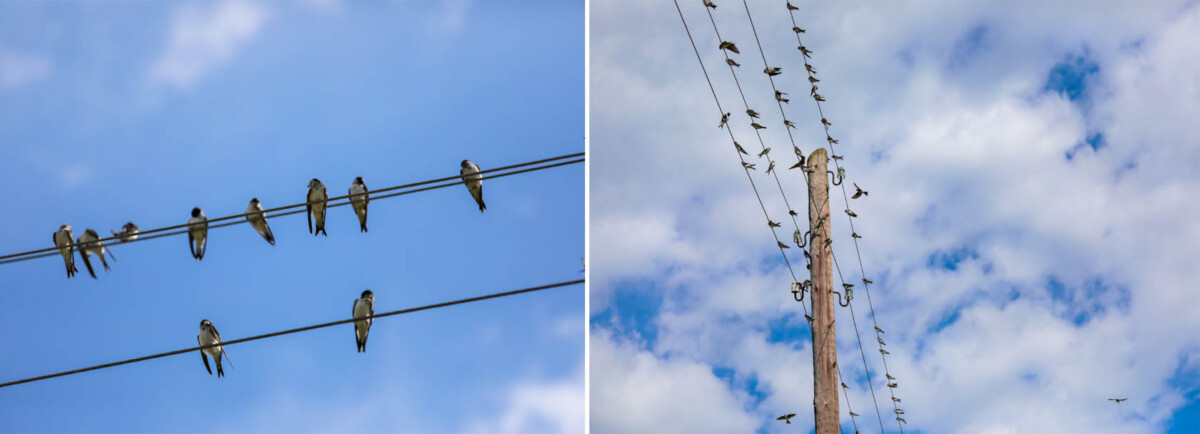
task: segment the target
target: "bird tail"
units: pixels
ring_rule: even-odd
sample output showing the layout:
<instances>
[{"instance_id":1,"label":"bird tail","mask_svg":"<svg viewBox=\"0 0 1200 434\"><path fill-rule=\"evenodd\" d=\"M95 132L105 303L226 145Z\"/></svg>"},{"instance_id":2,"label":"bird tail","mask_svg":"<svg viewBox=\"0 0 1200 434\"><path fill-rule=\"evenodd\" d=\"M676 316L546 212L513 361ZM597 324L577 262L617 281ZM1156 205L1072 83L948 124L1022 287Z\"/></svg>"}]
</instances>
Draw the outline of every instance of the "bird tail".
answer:
<instances>
[{"instance_id":1,"label":"bird tail","mask_svg":"<svg viewBox=\"0 0 1200 434\"><path fill-rule=\"evenodd\" d=\"M482 198L481 198L479 198L479 208L482 214L487 208Z\"/></svg>"}]
</instances>

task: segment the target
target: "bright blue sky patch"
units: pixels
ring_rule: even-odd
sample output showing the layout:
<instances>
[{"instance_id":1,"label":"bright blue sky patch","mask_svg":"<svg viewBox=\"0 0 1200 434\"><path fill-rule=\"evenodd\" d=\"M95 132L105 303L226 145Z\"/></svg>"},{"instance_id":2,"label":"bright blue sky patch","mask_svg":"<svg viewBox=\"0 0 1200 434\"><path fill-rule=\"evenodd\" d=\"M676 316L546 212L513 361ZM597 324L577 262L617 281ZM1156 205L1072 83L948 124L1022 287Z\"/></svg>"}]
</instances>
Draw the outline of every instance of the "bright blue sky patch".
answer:
<instances>
[{"instance_id":1,"label":"bright blue sky patch","mask_svg":"<svg viewBox=\"0 0 1200 434\"><path fill-rule=\"evenodd\" d=\"M1087 50L1083 50L1083 54L1069 55L1053 67L1046 78L1045 90L1065 96L1072 101L1079 101L1088 97L1089 81L1095 74L1099 73L1099 66L1088 55Z\"/></svg>"}]
</instances>

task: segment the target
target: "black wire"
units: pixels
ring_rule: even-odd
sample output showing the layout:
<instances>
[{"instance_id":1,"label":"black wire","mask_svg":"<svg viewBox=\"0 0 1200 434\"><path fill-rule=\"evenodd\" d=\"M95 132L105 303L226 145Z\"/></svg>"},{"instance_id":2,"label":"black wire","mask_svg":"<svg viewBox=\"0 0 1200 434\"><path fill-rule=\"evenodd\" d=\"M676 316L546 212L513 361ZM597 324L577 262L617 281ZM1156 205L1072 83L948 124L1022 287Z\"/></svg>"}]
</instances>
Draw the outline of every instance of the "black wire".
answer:
<instances>
[{"instance_id":1,"label":"black wire","mask_svg":"<svg viewBox=\"0 0 1200 434\"><path fill-rule=\"evenodd\" d=\"M368 196L371 200L382 199L462 184L460 175L383 188L368 192ZM549 164L544 163L571 158L582 157L584 153L572 154L480 171L481 174L492 173L522 167L537 165L536 167L485 176L481 179L492 179L583 162L586 158L581 158ZM113 243L109 247L120 244L126 244L168 236L186 234L188 225L187 223L167 227L140 231L136 240ZM47 248L2 256L0 256L0 265L32 259L58 255L58 247ZM263 215L266 219L306 212L307 202L263 210ZM247 212L235 215L209 219L210 229L246 223ZM342 202L327 204L329 208L348 205L350 194L328 198L328 202L346 199ZM380 193L438 183L444 184L380 195ZM100 243L119 239L120 235L87 242L89 243ZM288 212L281 212L292 208L299 208ZM216 222L226 222L214 225L210 225ZM166 231L177 230L173 232Z\"/></svg>"},{"instance_id":2,"label":"black wire","mask_svg":"<svg viewBox=\"0 0 1200 434\"><path fill-rule=\"evenodd\" d=\"M361 320L378 318L404 314L503 297L574 285L584 283L584 279L574 280L504 292L456 300L412 308L393 311L357 318L352 318L292 329L221 342L214 344L188 348L88 367L13 381L0 384L0 388L38 381L144 361L202 350L219 346L230 345L339 325Z\"/></svg>"}]
</instances>

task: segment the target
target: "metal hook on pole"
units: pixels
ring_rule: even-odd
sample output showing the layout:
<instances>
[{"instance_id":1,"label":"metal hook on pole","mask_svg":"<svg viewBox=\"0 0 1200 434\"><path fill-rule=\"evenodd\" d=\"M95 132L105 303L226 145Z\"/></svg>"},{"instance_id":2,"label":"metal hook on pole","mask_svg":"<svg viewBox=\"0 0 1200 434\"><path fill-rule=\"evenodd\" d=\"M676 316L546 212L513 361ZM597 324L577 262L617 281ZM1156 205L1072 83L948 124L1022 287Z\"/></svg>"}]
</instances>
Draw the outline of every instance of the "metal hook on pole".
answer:
<instances>
[{"instance_id":1,"label":"metal hook on pole","mask_svg":"<svg viewBox=\"0 0 1200 434\"><path fill-rule=\"evenodd\" d=\"M808 285L811 283L807 280L803 283L793 281L791 289L794 299L798 302L802 302L804 298L804 294Z\"/></svg>"},{"instance_id":2,"label":"metal hook on pole","mask_svg":"<svg viewBox=\"0 0 1200 434\"><path fill-rule=\"evenodd\" d=\"M802 249L806 247L810 236L811 231L807 231L802 236L797 228L793 235L793 239L797 246Z\"/></svg>"},{"instance_id":3,"label":"metal hook on pole","mask_svg":"<svg viewBox=\"0 0 1200 434\"><path fill-rule=\"evenodd\" d=\"M838 295L838 304L843 307L848 307L852 298L852 290L846 288L846 295L844 299L841 292L835 291L829 291L832 293Z\"/></svg>"},{"instance_id":4,"label":"metal hook on pole","mask_svg":"<svg viewBox=\"0 0 1200 434\"><path fill-rule=\"evenodd\" d=\"M827 175L829 175L831 180L830 183L835 186L839 186L842 182L844 177L844 169L839 167L836 175L831 171L827 171Z\"/></svg>"}]
</instances>

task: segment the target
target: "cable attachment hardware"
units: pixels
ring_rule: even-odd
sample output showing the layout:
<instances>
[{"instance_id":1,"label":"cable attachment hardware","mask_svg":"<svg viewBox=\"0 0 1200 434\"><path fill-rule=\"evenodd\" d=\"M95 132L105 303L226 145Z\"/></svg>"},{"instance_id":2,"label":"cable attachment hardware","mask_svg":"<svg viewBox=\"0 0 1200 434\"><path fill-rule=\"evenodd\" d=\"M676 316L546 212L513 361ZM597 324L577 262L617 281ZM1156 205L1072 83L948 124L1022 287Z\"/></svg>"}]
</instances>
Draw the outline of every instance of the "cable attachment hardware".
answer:
<instances>
[{"instance_id":1,"label":"cable attachment hardware","mask_svg":"<svg viewBox=\"0 0 1200 434\"><path fill-rule=\"evenodd\" d=\"M839 167L836 175L831 171L827 171L827 173L831 179L830 183L835 186L840 186L844 178L845 173L844 168Z\"/></svg>"},{"instance_id":2,"label":"cable attachment hardware","mask_svg":"<svg viewBox=\"0 0 1200 434\"><path fill-rule=\"evenodd\" d=\"M797 228L793 235L793 239L799 248L803 248L806 247L809 237L810 231L806 232L802 235Z\"/></svg>"},{"instance_id":3,"label":"cable attachment hardware","mask_svg":"<svg viewBox=\"0 0 1200 434\"><path fill-rule=\"evenodd\" d=\"M791 290L793 294L794 299L798 302L802 302L804 298L804 294L808 287L811 283L811 281L807 280L803 283L793 281L792 283Z\"/></svg>"}]
</instances>

